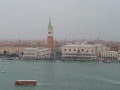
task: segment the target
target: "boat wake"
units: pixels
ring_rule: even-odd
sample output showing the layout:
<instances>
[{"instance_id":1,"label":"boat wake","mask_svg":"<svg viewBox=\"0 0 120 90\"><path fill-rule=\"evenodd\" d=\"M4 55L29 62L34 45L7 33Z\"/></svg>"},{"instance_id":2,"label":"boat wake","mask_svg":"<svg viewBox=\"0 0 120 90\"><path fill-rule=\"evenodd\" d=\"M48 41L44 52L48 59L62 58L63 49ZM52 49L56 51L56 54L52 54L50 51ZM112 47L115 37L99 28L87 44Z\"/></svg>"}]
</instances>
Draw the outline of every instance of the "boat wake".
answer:
<instances>
[{"instance_id":1,"label":"boat wake","mask_svg":"<svg viewBox=\"0 0 120 90\"><path fill-rule=\"evenodd\" d=\"M41 86L42 85L55 85L55 83L38 83L36 84Z\"/></svg>"},{"instance_id":2,"label":"boat wake","mask_svg":"<svg viewBox=\"0 0 120 90\"><path fill-rule=\"evenodd\" d=\"M113 84L120 85L120 81L117 81L113 80L100 77L94 77L95 79L103 81L109 83Z\"/></svg>"},{"instance_id":3,"label":"boat wake","mask_svg":"<svg viewBox=\"0 0 120 90\"><path fill-rule=\"evenodd\" d=\"M65 82L62 82L58 83L37 83L38 87L40 84L40 86L42 85L45 86L43 85L47 86L49 85L56 86L79 86L81 84L79 83L73 83Z\"/></svg>"},{"instance_id":4,"label":"boat wake","mask_svg":"<svg viewBox=\"0 0 120 90\"><path fill-rule=\"evenodd\" d=\"M41 85L39 86L43 85L47 86L46 85L48 86L49 85L55 85L66 86L70 86L68 85L73 86L77 86L81 85L81 83L77 83L73 82L75 83L70 82L72 83L66 82L54 83L55 82L51 83L37 83L37 85ZM90 77L86 77L89 78L97 80L111 84L120 85L120 81L118 81L114 80L101 77L96 76L92 76Z\"/></svg>"}]
</instances>

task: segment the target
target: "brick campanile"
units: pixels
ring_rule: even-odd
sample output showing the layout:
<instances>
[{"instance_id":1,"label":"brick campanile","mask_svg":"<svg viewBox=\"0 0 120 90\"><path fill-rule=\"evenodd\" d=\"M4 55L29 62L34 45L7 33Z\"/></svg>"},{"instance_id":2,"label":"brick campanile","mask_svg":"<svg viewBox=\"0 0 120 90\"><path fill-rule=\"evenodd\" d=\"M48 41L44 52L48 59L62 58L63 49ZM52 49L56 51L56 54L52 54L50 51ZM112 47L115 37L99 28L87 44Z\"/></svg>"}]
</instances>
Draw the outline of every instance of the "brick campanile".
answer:
<instances>
[{"instance_id":1,"label":"brick campanile","mask_svg":"<svg viewBox=\"0 0 120 90\"><path fill-rule=\"evenodd\" d=\"M51 23L51 20L49 19L48 31L47 42L47 47L50 48L51 48L52 55L51 55L53 58L54 54L54 44L53 31L53 27Z\"/></svg>"}]
</instances>

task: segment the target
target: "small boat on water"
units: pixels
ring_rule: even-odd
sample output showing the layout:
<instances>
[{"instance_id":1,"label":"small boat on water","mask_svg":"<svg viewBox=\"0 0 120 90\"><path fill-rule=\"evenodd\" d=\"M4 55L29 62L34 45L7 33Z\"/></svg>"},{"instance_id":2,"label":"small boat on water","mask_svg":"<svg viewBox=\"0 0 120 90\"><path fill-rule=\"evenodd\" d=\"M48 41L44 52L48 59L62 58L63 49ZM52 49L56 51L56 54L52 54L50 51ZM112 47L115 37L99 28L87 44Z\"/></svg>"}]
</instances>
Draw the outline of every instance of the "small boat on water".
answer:
<instances>
[{"instance_id":1,"label":"small boat on water","mask_svg":"<svg viewBox=\"0 0 120 90\"><path fill-rule=\"evenodd\" d=\"M36 80L16 80L15 83L15 85L26 86L30 86L28 85L35 86L37 82Z\"/></svg>"}]
</instances>

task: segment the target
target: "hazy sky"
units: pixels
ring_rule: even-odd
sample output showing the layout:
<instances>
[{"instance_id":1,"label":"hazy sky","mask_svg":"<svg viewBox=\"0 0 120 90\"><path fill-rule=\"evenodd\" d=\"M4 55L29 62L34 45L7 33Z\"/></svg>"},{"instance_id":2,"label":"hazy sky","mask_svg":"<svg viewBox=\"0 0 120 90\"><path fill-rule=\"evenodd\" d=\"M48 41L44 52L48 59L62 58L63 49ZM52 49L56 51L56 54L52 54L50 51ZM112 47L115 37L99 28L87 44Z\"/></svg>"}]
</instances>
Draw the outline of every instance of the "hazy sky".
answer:
<instances>
[{"instance_id":1,"label":"hazy sky","mask_svg":"<svg viewBox=\"0 0 120 90\"><path fill-rule=\"evenodd\" d=\"M54 29L54 35L56 39L84 39L82 38L91 39L95 39L98 37L105 40L120 40L120 0L0 0L0 39L46 39L48 22L50 16L51 18Z\"/></svg>"}]
</instances>

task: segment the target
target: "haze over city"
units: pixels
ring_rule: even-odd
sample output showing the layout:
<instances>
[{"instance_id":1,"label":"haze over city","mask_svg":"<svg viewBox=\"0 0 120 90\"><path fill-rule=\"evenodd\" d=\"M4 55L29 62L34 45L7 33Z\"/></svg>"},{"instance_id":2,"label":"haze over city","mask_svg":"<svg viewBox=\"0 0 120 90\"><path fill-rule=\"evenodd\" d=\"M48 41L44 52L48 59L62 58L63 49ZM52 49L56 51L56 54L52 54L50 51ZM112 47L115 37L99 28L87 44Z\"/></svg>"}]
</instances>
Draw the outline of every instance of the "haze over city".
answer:
<instances>
[{"instance_id":1,"label":"haze over city","mask_svg":"<svg viewBox=\"0 0 120 90\"><path fill-rule=\"evenodd\" d=\"M65 39L65 38L69 40L72 39L84 39L82 38L89 39L96 39L98 36L100 39L107 40L112 40L119 41L120 35L119 36L120 30L120 25L119 27L120 20L119 15L120 17L120 9L119 11L120 5L120 1L118 0L1 0L0 3L0 40L5 39L46 39L47 33L47 28L49 19L50 17L52 22L54 33L54 38L58 40Z\"/></svg>"}]
</instances>

